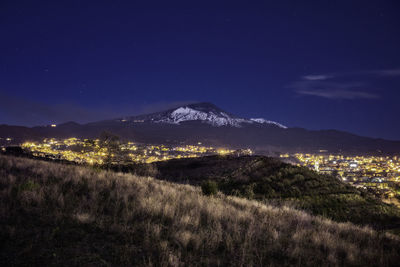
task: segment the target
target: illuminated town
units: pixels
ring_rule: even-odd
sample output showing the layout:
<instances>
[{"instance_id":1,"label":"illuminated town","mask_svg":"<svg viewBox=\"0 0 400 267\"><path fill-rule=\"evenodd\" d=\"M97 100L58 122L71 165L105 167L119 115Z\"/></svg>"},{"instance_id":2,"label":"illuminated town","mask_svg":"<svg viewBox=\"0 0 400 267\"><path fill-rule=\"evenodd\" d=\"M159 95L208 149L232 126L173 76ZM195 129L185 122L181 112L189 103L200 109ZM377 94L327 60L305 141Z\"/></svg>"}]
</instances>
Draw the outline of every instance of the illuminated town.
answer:
<instances>
[{"instance_id":1,"label":"illuminated town","mask_svg":"<svg viewBox=\"0 0 400 267\"><path fill-rule=\"evenodd\" d=\"M108 162L112 164L129 163L148 163L173 159L200 157L210 155L250 155L254 153L249 149L235 150L224 148L218 148L202 145L199 141L198 145L179 145L181 146L143 144L130 142L122 143L117 142L117 147L110 147L105 142L98 139L93 140L73 138L63 139L48 138L40 142L24 142L21 147L25 150L30 152L34 156L71 161L83 164L103 164ZM304 166L323 174L328 174L356 187L368 190L386 201L400 206L400 156L350 156L322 154L309 154L297 153L295 154L281 154L279 158L298 166ZM10 142L11 138L5 141Z\"/></svg>"},{"instance_id":2,"label":"illuminated town","mask_svg":"<svg viewBox=\"0 0 400 267\"><path fill-rule=\"evenodd\" d=\"M123 143L118 143L112 147L105 142L98 139L93 140L89 139L80 139L76 138L62 139L49 138L42 141L44 142L26 142L22 144L22 148L31 152L34 156L73 161L73 162L89 164L103 164L109 159L111 163L118 164L122 162L149 163L157 161L163 161L171 159L188 158L219 154L220 155L234 154L247 155L252 154L251 149L239 150L232 150L225 148L217 148L206 146L202 146L202 144L177 146L140 144L131 142Z\"/></svg>"},{"instance_id":3,"label":"illuminated town","mask_svg":"<svg viewBox=\"0 0 400 267\"><path fill-rule=\"evenodd\" d=\"M316 154L304 154L298 153L293 155L285 154L280 155L281 158L285 158L299 166L305 166L323 174L330 174L356 187L366 189L371 191L385 200L394 204L399 205L398 199L400 198L400 157L396 156L391 157L387 156L348 156L338 155Z\"/></svg>"}]
</instances>

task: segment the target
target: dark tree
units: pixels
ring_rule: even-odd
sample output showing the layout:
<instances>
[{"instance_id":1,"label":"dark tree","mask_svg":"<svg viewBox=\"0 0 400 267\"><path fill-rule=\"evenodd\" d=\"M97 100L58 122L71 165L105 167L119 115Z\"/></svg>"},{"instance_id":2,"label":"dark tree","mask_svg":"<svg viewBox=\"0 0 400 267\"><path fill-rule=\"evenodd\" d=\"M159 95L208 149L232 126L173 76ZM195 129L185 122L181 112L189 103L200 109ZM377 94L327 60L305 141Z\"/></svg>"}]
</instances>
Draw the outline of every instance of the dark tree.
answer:
<instances>
[{"instance_id":1,"label":"dark tree","mask_svg":"<svg viewBox=\"0 0 400 267\"><path fill-rule=\"evenodd\" d=\"M104 159L104 165L109 166L114 162L119 162L119 158L121 157L120 140L120 138L114 134L110 133L103 131L105 132L102 132L99 139L100 139L100 146L105 148L107 149L105 161Z\"/></svg>"}]
</instances>

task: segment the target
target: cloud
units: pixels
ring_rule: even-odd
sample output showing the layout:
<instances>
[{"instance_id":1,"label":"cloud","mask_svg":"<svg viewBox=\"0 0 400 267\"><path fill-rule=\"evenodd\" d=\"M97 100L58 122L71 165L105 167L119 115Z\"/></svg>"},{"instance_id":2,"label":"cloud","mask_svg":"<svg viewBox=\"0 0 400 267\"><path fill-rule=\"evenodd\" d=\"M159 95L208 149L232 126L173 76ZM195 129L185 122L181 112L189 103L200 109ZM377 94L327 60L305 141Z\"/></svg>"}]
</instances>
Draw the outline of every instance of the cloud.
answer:
<instances>
[{"instance_id":1,"label":"cloud","mask_svg":"<svg viewBox=\"0 0 400 267\"><path fill-rule=\"evenodd\" d=\"M400 76L400 68L395 68L393 69L369 70L357 71L343 72L327 74L311 74L302 76L303 81L304 80L312 81L325 80L335 78L347 78L355 76L371 76L369 75L378 76L382 76L391 77Z\"/></svg>"},{"instance_id":2,"label":"cloud","mask_svg":"<svg viewBox=\"0 0 400 267\"><path fill-rule=\"evenodd\" d=\"M303 79L311 81L321 80L325 80L328 79L335 77L332 75L307 75L302 77L304 78Z\"/></svg>"},{"instance_id":3,"label":"cloud","mask_svg":"<svg viewBox=\"0 0 400 267\"><path fill-rule=\"evenodd\" d=\"M376 99L380 97L380 96L374 93L368 92L370 89L368 84L364 82L354 82L352 81L338 82L319 80L305 80L295 82L289 85L288 88L293 88L295 92L299 95L320 97L330 99L345 99L349 100L358 99Z\"/></svg>"},{"instance_id":4,"label":"cloud","mask_svg":"<svg viewBox=\"0 0 400 267\"><path fill-rule=\"evenodd\" d=\"M363 87L367 87L369 85L368 84L364 82L352 81L336 82L330 81L316 80L314 81L298 81L294 82L288 86L289 88L300 89L328 89L326 90L333 89L340 89L344 90L347 89L351 89Z\"/></svg>"},{"instance_id":5,"label":"cloud","mask_svg":"<svg viewBox=\"0 0 400 267\"><path fill-rule=\"evenodd\" d=\"M162 101L164 102L158 102L148 103L144 104L139 108L140 114L144 114L157 112L166 110L179 107L180 106L182 106L198 102L200 101L176 101L168 102Z\"/></svg>"},{"instance_id":6,"label":"cloud","mask_svg":"<svg viewBox=\"0 0 400 267\"><path fill-rule=\"evenodd\" d=\"M313 90L309 89L311 90L301 90L295 91L299 94L305 95L314 96L331 99L374 99L379 98L379 96L375 94L370 93L361 91L353 91L336 89L330 90Z\"/></svg>"},{"instance_id":7,"label":"cloud","mask_svg":"<svg viewBox=\"0 0 400 267\"><path fill-rule=\"evenodd\" d=\"M1 101L0 110L0 124L5 123L7 124L31 126L65 123L63 122L74 121L80 123L85 123L107 119L111 119L155 112L176 107L182 105L192 103L195 101L185 101L146 103L138 105L120 106L116 107L111 105L107 106L90 107L86 107L71 103L48 104L19 97L12 96L7 93L0 92L0 97Z\"/></svg>"},{"instance_id":8,"label":"cloud","mask_svg":"<svg viewBox=\"0 0 400 267\"><path fill-rule=\"evenodd\" d=\"M385 70L377 70L369 72L369 73L381 76L400 76L400 69L387 69Z\"/></svg>"},{"instance_id":9,"label":"cloud","mask_svg":"<svg viewBox=\"0 0 400 267\"><path fill-rule=\"evenodd\" d=\"M400 77L400 68L394 68L392 69L366 70L359 71L341 72L333 73L311 74L302 76L301 79L292 83L286 87L294 89L294 92L299 95L320 97L330 99L346 99L350 100L355 99L376 99L381 97L373 91L376 91L376 85L380 87L381 79L388 78ZM359 81L354 81L356 79Z\"/></svg>"},{"instance_id":10,"label":"cloud","mask_svg":"<svg viewBox=\"0 0 400 267\"><path fill-rule=\"evenodd\" d=\"M301 77L301 80L296 81L287 86L289 88L293 88L297 95L313 96L331 99L378 99L380 96L372 91L376 91L376 85L380 86L381 79L400 76L400 68L394 68L392 69L366 70L345 72L314 74L305 75ZM356 79L359 81L354 81Z\"/></svg>"},{"instance_id":11,"label":"cloud","mask_svg":"<svg viewBox=\"0 0 400 267\"><path fill-rule=\"evenodd\" d=\"M106 118L109 118L117 115L117 113L111 110L93 109L80 106L72 103L52 104L48 104L19 97L18 98L4 93L0 93L0 98L2 99L2 103L0 106L0 123L4 123L30 126L54 123L60 123L70 121L74 121L83 123Z\"/></svg>"}]
</instances>

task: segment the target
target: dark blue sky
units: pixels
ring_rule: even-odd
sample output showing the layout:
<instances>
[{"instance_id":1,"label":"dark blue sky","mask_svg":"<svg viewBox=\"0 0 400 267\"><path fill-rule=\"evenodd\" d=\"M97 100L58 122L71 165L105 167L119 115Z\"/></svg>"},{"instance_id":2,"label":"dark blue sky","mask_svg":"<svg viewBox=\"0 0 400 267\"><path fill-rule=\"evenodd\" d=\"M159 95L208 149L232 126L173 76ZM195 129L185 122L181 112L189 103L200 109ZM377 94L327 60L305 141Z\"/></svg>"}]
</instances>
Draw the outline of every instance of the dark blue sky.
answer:
<instances>
[{"instance_id":1,"label":"dark blue sky","mask_svg":"<svg viewBox=\"0 0 400 267\"><path fill-rule=\"evenodd\" d=\"M246 117L263 117L291 126L297 126L313 129L340 129L363 135L400 140L399 108L400 90L400 3L393 1L230 1L34 1L1 0L0 8L0 123L27 125L55 123L71 120L83 122L153 111L188 102L209 101L231 113Z\"/></svg>"}]
</instances>

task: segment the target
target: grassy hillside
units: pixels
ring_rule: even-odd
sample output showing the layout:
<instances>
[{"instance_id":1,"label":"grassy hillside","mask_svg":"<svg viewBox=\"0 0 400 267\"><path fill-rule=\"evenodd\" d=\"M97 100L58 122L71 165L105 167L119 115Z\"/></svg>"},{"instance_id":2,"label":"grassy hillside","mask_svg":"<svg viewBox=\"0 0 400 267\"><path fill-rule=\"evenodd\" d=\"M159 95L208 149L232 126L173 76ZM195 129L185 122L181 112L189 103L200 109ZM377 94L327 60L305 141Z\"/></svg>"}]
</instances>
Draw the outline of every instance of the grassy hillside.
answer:
<instances>
[{"instance_id":1,"label":"grassy hillside","mask_svg":"<svg viewBox=\"0 0 400 267\"><path fill-rule=\"evenodd\" d=\"M217 182L219 190L226 194L244 197L252 199L272 201L289 205L341 222L349 221L357 224L370 225L377 229L400 229L400 209L392 205L385 204L368 192L354 188L333 177L319 174L304 167L297 167L284 163L277 159L261 156L244 156L240 157L228 156L212 156L208 157L184 159L154 163L141 174L149 173L160 179L182 183L188 183L194 185L199 185L205 181L210 180ZM129 171L129 165L119 169L125 171ZM137 171L134 167L131 171Z\"/></svg>"},{"instance_id":2,"label":"grassy hillside","mask_svg":"<svg viewBox=\"0 0 400 267\"><path fill-rule=\"evenodd\" d=\"M400 261L400 240L388 234L378 233L368 228L361 228L348 223L337 223L286 207L278 208L243 199L220 194L214 197L203 196L198 187L172 183L131 175L19 158L0 156L0 265L55 265L59 266L84 265L98 266L107 265L147 265L174 266L227 265L231 266L256 265L295 265L299 266L312 265L394 266Z\"/></svg>"}]
</instances>

